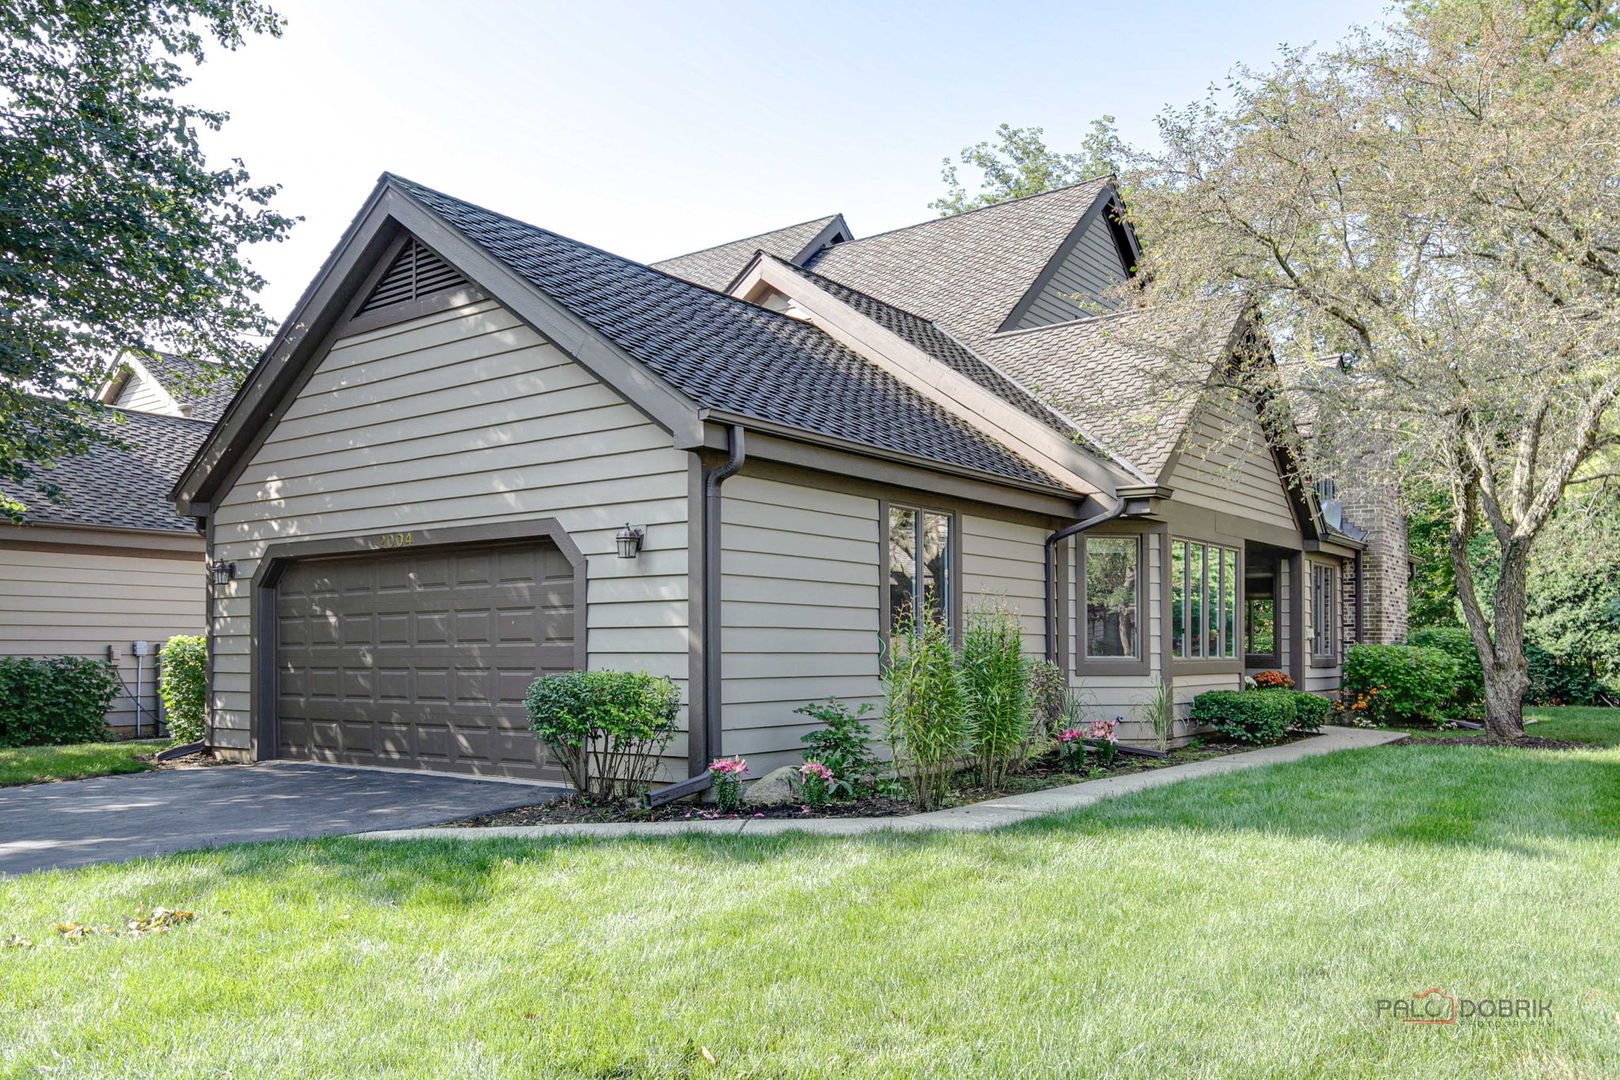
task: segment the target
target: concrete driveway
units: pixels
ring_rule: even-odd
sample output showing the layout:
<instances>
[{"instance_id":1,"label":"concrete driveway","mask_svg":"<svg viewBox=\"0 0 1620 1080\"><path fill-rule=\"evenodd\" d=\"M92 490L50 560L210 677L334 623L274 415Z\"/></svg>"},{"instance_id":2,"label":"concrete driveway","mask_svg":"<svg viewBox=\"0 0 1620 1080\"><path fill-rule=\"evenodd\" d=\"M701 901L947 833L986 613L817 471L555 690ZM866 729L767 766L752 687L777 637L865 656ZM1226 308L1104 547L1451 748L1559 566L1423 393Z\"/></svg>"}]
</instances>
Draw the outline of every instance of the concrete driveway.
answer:
<instances>
[{"instance_id":1,"label":"concrete driveway","mask_svg":"<svg viewBox=\"0 0 1620 1080\"><path fill-rule=\"evenodd\" d=\"M54 867L68 867L240 842L304 838L418 826L537 803L564 793L560 788L421 773L391 772L277 762L166 771L0 789L0 877Z\"/></svg>"}]
</instances>

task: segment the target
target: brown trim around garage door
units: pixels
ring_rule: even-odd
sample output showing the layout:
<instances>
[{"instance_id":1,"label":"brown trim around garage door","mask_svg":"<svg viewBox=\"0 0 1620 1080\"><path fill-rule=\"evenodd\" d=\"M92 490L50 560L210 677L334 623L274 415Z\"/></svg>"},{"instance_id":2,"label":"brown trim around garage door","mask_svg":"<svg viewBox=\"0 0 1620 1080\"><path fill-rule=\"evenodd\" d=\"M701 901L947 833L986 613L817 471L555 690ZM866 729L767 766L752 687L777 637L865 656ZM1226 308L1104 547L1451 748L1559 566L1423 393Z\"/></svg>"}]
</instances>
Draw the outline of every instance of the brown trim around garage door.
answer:
<instances>
[{"instance_id":1,"label":"brown trim around garage door","mask_svg":"<svg viewBox=\"0 0 1620 1080\"><path fill-rule=\"evenodd\" d=\"M544 518L522 521L372 533L333 539L276 542L268 545L252 578L250 594L251 613L250 678L252 709L252 750L255 761L274 757L279 744L277 734L275 671L275 624L276 584L289 564L309 558L386 553L530 540L549 540L565 557L574 571L573 595L575 616L574 663L577 671L587 668L587 563L584 555L556 518Z\"/></svg>"}]
</instances>

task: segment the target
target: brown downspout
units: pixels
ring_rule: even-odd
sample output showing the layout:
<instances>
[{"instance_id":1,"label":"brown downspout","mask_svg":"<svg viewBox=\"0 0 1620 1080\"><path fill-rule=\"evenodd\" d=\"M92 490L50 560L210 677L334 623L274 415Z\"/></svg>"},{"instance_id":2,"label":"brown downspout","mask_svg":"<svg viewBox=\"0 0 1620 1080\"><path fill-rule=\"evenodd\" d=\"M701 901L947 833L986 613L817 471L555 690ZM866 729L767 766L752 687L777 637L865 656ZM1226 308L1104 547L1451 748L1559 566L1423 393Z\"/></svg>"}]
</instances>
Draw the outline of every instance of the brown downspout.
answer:
<instances>
[{"instance_id":1,"label":"brown downspout","mask_svg":"<svg viewBox=\"0 0 1620 1080\"><path fill-rule=\"evenodd\" d=\"M1091 528L1123 515L1126 505L1125 499L1119 498L1112 508L1079 520L1068 526L1054 532L1046 538L1044 552L1045 651L1046 658L1049 662L1058 663L1058 619L1056 589L1056 549L1058 544Z\"/></svg>"},{"instance_id":2,"label":"brown downspout","mask_svg":"<svg viewBox=\"0 0 1620 1080\"><path fill-rule=\"evenodd\" d=\"M746 459L745 429L735 424L728 428L729 453L726 462L703 472L702 495L702 567L700 579L703 613L702 654L703 694L701 728L687 732L692 745L688 763L694 774L687 779L665 787L648 795L649 805L656 806L709 789L713 780L705 763L722 755L723 731L722 714L721 570L721 486L741 469Z\"/></svg>"}]
</instances>

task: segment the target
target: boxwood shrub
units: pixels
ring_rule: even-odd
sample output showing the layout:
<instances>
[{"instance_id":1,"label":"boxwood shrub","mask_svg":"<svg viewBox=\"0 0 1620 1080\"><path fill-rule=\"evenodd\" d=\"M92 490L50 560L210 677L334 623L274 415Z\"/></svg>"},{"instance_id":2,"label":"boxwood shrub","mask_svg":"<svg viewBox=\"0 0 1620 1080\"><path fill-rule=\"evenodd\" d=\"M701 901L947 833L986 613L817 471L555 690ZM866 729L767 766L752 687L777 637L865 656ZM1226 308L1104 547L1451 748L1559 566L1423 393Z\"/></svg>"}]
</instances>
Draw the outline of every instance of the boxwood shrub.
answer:
<instances>
[{"instance_id":1,"label":"boxwood shrub","mask_svg":"<svg viewBox=\"0 0 1620 1080\"><path fill-rule=\"evenodd\" d=\"M201 636L174 636L159 649L160 675L159 691L165 710L165 721L171 735L177 743L188 743L201 740L205 734L207 681L206 674L206 639Z\"/></svg>"},{"instance_id":2,"label":"boxwood shrub","mask_svg":"<svg viewBox=\"0 0 1620 1080\"><path fill-rule=\"evenodd\" d=\"M1453 703L1457 678L1457 661L1436 647L1362 644L1351 646L1347 651L1343 669L1342 696L1350 700L1366 700L1365 716L1374 724L1399 727L1432 724L1443 718L1444 711Z\"/></svg>"},{"instance_id":3,"label":"boxwood shrub","mask_svg":"<svg viewBox=\"0 0 1620 1080\"><path fill-rule=\"evenodd\" d=\"M1325 697L1302 691L1291 691L1294 708L1293 728L1306 732L1318 732L1327 721L1331 712L1331 702Z\"/></svg>"},{"instance_id":4,"label":"boxwood shrub","mask_svg":"<svg viewBox=\"0 0 1620 1080\"><path fill-rule=\"evenodd\" d=\"M0 747L66 744L104 740L110 735L105 716L121 685L111 664L104 660L68 656L42 659L10 657L0 659Z\"/></svg>"},{"instance_id":5,"label":"boxwood shrub","mask_svg":"<svg viewBox=\"0 0 1620 1080\"><path fill-rule=\"evenodd\" d=\"M1260 745L1268 745L1280 741L1295 720L1296 708L1293 691L1273 690L1211 691L1195 696L1192 705L1192 718L1197 724L1211 726L1236 741Z\"/></svg>"}]
</instances>

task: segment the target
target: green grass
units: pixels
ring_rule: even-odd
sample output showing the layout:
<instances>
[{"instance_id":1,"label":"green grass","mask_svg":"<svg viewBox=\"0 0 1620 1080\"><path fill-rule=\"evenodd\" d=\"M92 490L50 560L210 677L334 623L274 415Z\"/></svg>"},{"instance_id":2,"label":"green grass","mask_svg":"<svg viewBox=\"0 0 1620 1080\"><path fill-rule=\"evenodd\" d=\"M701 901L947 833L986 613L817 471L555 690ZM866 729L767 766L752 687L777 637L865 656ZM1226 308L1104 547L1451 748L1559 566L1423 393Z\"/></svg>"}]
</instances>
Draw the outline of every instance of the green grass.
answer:
<instances>
[{"instance_id":1,"label":"green grass","mask_svg":"<svg viewBox=\"0 0 1620 1080\"><path fill-rule=\"evenodd\" d=\"M0 749L0 787L52 780L69 780L149 770L153 765L138 759L150 756L162 744L146 741L134 741Z\"/></svg>"},{"instance_id":2,"label":"green grass","mask_svg":"<svg viewBox=\"0 0 1620 1080\"><path fill-rule=\"evenodd\" d=\"M1525 709L1526 734L1534 737L1582 742L1602 746L1620 746L1620 710L1597 707L1530 707ZM1477 736L1482 733L1475 729L1455 728L1442 731L1426 729L1412 729L1415 733L1428 737L1458 737Z\"/></svg>"},{"instance_id":3,"label":"green grass","mask_svg":"<svg viewBox=\"0 0 1620 1080\"><path fill-rule=\"evenodd\" d=\"M1620 1072L1620 935L1614 931L1614 897L1620 894L1620 749L1556 752L1423 745L1355 751L1165 787L995 833L762 838L272 843L0 882L0 941L16 933L39 944L0 951L0 1076L151 1077L906 1077L1600 1077ZM1376 1015L1374 1004L1437 986L1462 996L1550 999L1552 1019L1412 1027ZM107 924L156 904L194 909L197 921L160 936L60 940L50 926L65 919Z\"/></svg>"}]
</instances>

